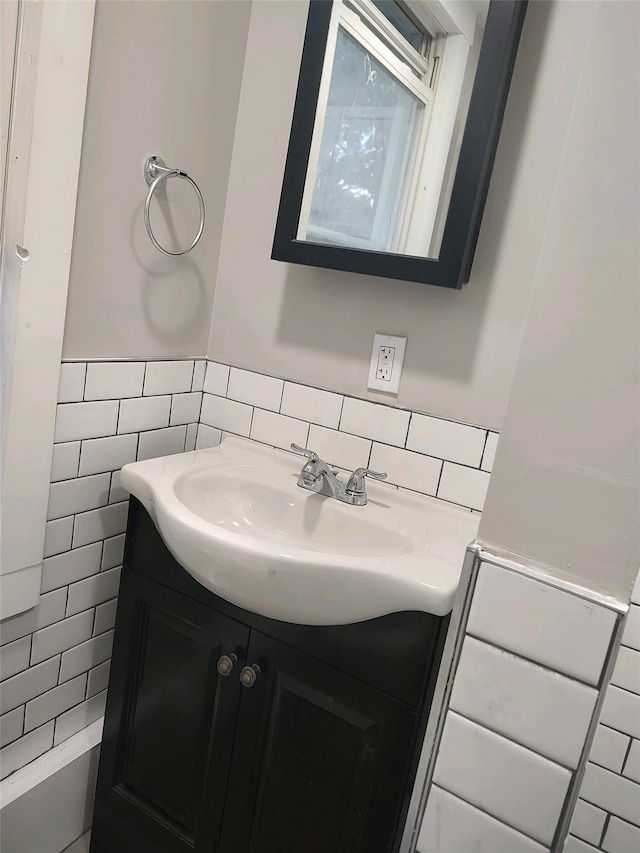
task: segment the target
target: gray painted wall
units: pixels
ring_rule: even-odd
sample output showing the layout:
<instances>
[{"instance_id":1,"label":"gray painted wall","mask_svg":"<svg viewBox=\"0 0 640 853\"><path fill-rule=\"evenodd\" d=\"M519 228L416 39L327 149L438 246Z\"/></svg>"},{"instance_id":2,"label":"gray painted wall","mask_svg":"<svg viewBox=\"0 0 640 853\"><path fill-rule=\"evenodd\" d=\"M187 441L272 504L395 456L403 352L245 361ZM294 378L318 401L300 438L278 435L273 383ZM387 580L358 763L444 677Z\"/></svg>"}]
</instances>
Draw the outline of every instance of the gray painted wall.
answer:
<instances>
[{"instance_id":1,"label":"gray painted wall","mask_svg":"<svg viewBox=\"0 0 640 853\"><path fill-rule=\"evenodd\" d=\"M87 105L64 350L64 358L127 357L165 357L205 354L209 327L236 114L251 3L238 0L231 2L148 2L99 0L97 5ZM147 188L142 175L142 164L149 154L160 154L170 166L181 168L198 180L208 206L206 229L200 244L184 259L167 258L153 248L145 232L142 213ZM178 245L188 243L197 229L198 205L187 183L174 178L167 186L163 210L154 206L152 217L160 239L175 249L162 217L168 211L174 223Z\"/></svg>"},{"instance_id":2,"label":"gray painted wall","mask_svg":"<svg viewBox=\"0 0 640 853\"><path fill-rule=\"evenodd\" d=\"M207 354L220 361L342 392L377 398L365 388L373 332L407 333L409 341L399 405L500 430L509 397L534 279L537 287L509 417L483 522L482 539L494 549L549 566L551 570L617 596L627 597L638 558L629 524L636 509L630 490L636 473L633 427L637 424L637 401L630 384L636 366L637 258L627 242L637 182L619 163L633 163L631 104L637 104L637 67L621 47L592 63L600 25L633 33L635 4L574 2L530 3L470 284L462 292L287 265L269 260L306 17L306 2L259 0L251 9L243 3L98 3L64 357L153 357L203 353L211 322ZM169 262L153 252L142 230L142 159L153 150L192 172L203 184L209 211L207 236L189 259ZM184 234L190 229L191 199L184 197ZM147 18L155 15L154 40L148 39ZM181 202L174 197L170 208L177 215ZM597 529L597 544L584 545ZM246 63L242 56L248 27Z\"/></svg>"},{"instance_id":3,"label":"gray painted wall","mask_svg":"<svg viewBox=\"0 0 640 853\"><path fill-rule=\"evenodd\" d=\"M640 358L638 320L640 316L639 193L640 65L638 51L640 6L624 2L577 3L591 32L584 41L585 65L573 109L558 182L537 274L519 362L481 523L480 538L487 547L549 568L551 573L628 602L640 559L638 521L640 517L640 395L638 385ZM615 43L615 51L600 52L599 45Z\"/></svg>"},{"instance_id":4,"label":"gray painted wall","mask_svg":"<svg viewBox=\"0 0 640 853\"><path fill-rule=\"evenodd\" d=\"M547 222L568 121L584 51L580 43L582 4L534 2L529 5L471 280L462 292L353 274L319 270L270 261L270 255L306 20L306 2L254 2L233 154L208 355L223 362L372 399L383 399L365 390L374 332L408 335L408 347L398 403L403 406L486 427L500 429L515 368L530 291ZM265 59L263 44L279 45Z\"/></svg>"}]
</instances>

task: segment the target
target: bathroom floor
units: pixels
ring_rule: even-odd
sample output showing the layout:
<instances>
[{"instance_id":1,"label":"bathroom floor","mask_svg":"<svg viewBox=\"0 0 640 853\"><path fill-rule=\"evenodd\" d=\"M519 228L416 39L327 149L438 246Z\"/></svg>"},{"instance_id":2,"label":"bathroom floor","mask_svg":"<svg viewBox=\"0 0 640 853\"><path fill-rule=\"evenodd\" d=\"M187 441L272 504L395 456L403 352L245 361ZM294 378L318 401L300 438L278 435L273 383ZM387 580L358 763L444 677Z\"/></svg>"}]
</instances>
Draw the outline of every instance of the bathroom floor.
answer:
<instances>
[{"instance_id":1,"label":"bathroom floor","mask_svg":"<svg viewBox=\"0 0 640 853\"><path fill-rule=\"evenodd\" d=\"M90 830L63 851L63 853L89 853Z\"/></svg>"}]
</instances>

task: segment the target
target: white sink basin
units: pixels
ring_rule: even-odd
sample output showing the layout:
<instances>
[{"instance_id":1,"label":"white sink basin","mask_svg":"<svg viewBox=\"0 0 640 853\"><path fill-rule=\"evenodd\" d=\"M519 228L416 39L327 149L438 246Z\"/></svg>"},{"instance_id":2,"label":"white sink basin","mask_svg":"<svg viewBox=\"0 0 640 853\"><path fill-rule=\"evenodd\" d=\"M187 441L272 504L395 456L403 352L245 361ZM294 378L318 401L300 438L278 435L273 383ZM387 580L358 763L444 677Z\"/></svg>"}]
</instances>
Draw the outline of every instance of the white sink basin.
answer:
<instances>
[{"instance_id":1,"label":"white sink basin","mask_svg":"<svg viewBox=\"0 0 640 853\"><path fill-rule=\"evenodd\" d=\"M419 610L443 616L451 610L466 546L475 538L479 518L468 511L384 484L367 481L369 503L363 507L351 506L297 487L297 479L304 459L239 438L228 438L218 447L129 464L122 468L122 485L143 503L176 560L202 585L232 603L259 614L284 621L314 625L348 624L403 610Z\"/></svg>"}]
</instances>

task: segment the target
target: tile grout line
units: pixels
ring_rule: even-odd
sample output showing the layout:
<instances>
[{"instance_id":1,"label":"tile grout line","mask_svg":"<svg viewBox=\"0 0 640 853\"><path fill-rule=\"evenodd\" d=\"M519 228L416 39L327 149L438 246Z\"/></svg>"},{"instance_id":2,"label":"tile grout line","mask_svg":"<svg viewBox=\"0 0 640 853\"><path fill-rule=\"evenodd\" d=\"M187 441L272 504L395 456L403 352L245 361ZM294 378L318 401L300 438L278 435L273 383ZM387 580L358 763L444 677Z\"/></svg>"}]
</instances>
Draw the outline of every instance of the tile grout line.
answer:
<instances>
[{"instance_id":1,"label":"tile grout line","mask_svg":"<svg viewBox=\"0 0 640 853\"><path fill-rule=\"evenodd\" d=\"M430 740L430 750L425 768L423 786L419 796L415 821L409 840L409 847L415 849L426 811L429 793L432 788L437 756L439 752L449 707L453 686L457 672L470 611L481 564L479 549L473 546L467 546L460 576L465 579L466 587L458 605L454 604L440 663L440 669L432 697L432 707L436 708L436 716L429 715L425 732L425 742L428 736Z\"/></svg>"},{"instance_id":2,"label":"tile grout line","mask_svg":"<svg viewBox=\"0 0 640 853\"><path fill-rule=\"evenodd\" d=\"M439 474L435 492L435 497L438 498L438 496L443 475L444 469L444 460L440 460L441 462Z\"/></svg>"},{"instance_id":3,"label":"tile grout line","mask_svg":"<svg viewBox=\"0 0 640 853\"><path fill-rule=\"evenodd\" d=\"M344 435L379 444L384 447L415 454L428 459L432 459L455 466L463 469L480 473L490 476L490 472L484 470L479 466L439 456L419 450L410 449L398 443L390 443L381 439L350 432L341 428L342 416L341 412L337 428L326 426L315 421L291 415L282 415L302 422ZM221 399L227 399L234 403L267 412L278 414L283 414L273 409L266 409L262 406L220 395L208 395ZM456 502L447 501L451 504ZM467 504L458 504L463 506Z\"/></svg>"},{"instance_id":4,"label":"tile grout line","mask_svg":"<svg viewBox=\"0 0 640 853\"><path fill-rule=\"evenodd\" d=\"M603 686L603 689L606 688L612 687L625 693L625 694L629 694L636 697L640 697L640 693L610 681L609 683Z\"/></svg>"},{"instance_id":5,"label":"tile grout line","mask_svg":"<svg viewBox=\"0 0 640 853\"><path fill-rule=\"evenodd\" d=\"M145 391L147 378L147 374L148 366L149 363L146 359L144 363L143 378L142 387L142 391L140 396L145 396Z\"/></svg>"},{"instance_id":6,"label":"tile grout line","mask_svg":"<svg viewBox=\"0 0 640 853\"><path fill-rule=\"evenodd\" d=\"M434 785L450 795L455 797L474 809L475 809L505 827L517 833L534 842L538 845L544 848L545 852L548 850L549 846L546 842L541 841L520 828L518 828L492 813L485 808L477 804L472 802L459 794L452 791L441 784L433 782Z\"/></svg>"},{"instance_id":7,"label":"tile grout line","mask_svg":"<svg viewBox=\"0 0 640 853\"><path fill-rule=\"evenodd\" d=\"M408 449L407 446L411 425L413 418L414 412L410 410L407 424L407 428L404 440L402 447L404 449Z\"/></svg>"},{"instance_id":8,"label":"tile grout line","mask_svg":"<svg viewBox=\"0 0 640 853\"><path fill-rule=\"evenodd\" d=\"M331 394L341 395L343 397L385 407L395 411L404 411L447 423L452 423L466 428L499 434L498 430L485 426L459 421L452 418L447 418L427 412L415 410L406 406L393 406L383 401L369 399L357 394L330 389L282 376L278 376L252 369L224 363L207 358L207 363L212 362L230 370L234 369L296 385Z\"/></svg>"},{"instance_id":9,"label":"tile grout line","mask_svg":"<svg viewBox=\"0 0 640 853\"><path fill-rule=\"evenodd\" d=\"M602 727L606 729L625 736L630 738L632 742L636 738L635 736L621 730L610 724L611 723L606 723L599 719L598 729Z\"/></svg>"},{"instance_id":10,"label":"tile grout line","mask_svg":"<svg viewBox=\"0 0 640 853\"><path fill-rule=\"evenodd\" d=\"M404 452L404 449L396 445L389 445L383 442L330 428L323 425L286 415L293 420L306 425L309 429L309 436L311 426L316 426L329 432L344 436L352 437L370 444L369 459L370 460L374 442L382 446L387 447ZM469 503L464 503L440 497L437 492L423 491L406 486L397 484L392 484L411 493L422 495L462 509L470 511L481 512L481 508L473 506ZM211 424L203 423L203 425L235 436L264 444L269 444L256 438L250 434L248 435L243 434ZM443 473L444 463L448 461L440 458L431 456L414 451L409 452L415 452L426 459L430 459L440 463L440 470L438 476L438 489ZM250 404L233 400L248 408L273 414L278 414L269 409L264 409L258 406L253 406ZM352 470L347 466L337 465L336 463L332 463L336 467L346 470ZM459 465L461 467L476 471L480 469ZM276 449L289 451L288 448L284 448L277 446ZM252 413L251 424L251 429L253 425L253 415ZM460 463L447 463L455 466ZM218 395L209 395L224 399ZM482 472L488 475L490 472Z\"/></svg>"},{"instance_id":11,"label":"tile grout line","mask_svg":"<svg viewBox=\"0 0 640 853\"><path fill-rule=\"evenodd\" d=\"M567 837L572 836L582 841L586 844L593 846L594 843L590 840L586 838L579 834L577 829L573 827L573 819L570 827L570 831ZM586 802L585 800L581 802ZM595 808L599 808L594 806L593 806Z\"/></svg>"},{"instance_id":12,"label":"tile grout line","mask_svg":"<svg viewBox=\"0 0 640 853\"><path fill-rule=\"evenodd\" d=\"M580 586L572 582L563 580L544 573L536 566L527 566L505 557L498 555L480 546L480 556L483 563L526 578L535 583L540 584L596 605L615 614L617 618L625 616L628 611L629 607L612 598Z\"/></svg>"},{"instance_id":13,"label":"tile grout line","mask_svg":"<svg viewBox=\"0 0 640 853\"><path fill-rule=\"evenodd\" d=\"M116 433L110 432L103 436L93 436L77 439L72 439L71 441L79 440L80 444L80 451L78 459L78 467L77 476L68 478L59 482L66 482L69 480L82 479L93 476L98 476L103 473L108 474L110 481L107 503L102 506L96 507L82 511L78 513L72 513L68 516L62 516L59 518L71 518L72 537L71 546L58 554L52 554L51 557L69 554L82 548L99 543L101 543L100 566L100 571L102 571L102 563L104 556L104 550L106 539L112 539L117 538L123 534L111 534L107 537L98 540L94 543L86 543L74 547L73 538L76 534L75 526L79 515L90 512L98 512L102 509L106 509L110 506L115 506L125 502L110 503L111 496L114 485L114 475L118 469L108 469L103 472L98 471L93 474L79 476L80 472L79 464L84 450L84 442L93 440L118 436L121 423L122 407L123 400L128 399L152 399L156 397L170 396L170 402L169 407L171 419L174 409L173 392L169 394L145 395L144 392L148 374L148 369L149 363L159 361L169 363L175 361L192 361L191 383L190 388L193 392L193 385L199 363L199 357L191 358L169 359L144 359L144 366L142 388L142 393L132 397L121 397L115 398L111 401L119 403L116 414ZM341 432L340 428L342 424L345 404L345 400L351 398L367 403L383 406L386 410L403 411L408 411L407 430L404 440L404 444L391 444L387 446L402 450L406 449L406 445L410 428L412 422L414 411L398 406L391 406L384 402L371 400L356 395L340 393L340 409L338 419L338 427L335 432ZM305 383L294 383L290 380L282 379L279 408L276 411L281 415L284 399L285 382L292 382L292 384L298 384L302 387L306 387L319 392L324 390L315 385L305 385ZM66 615L67 610L70 587L74 583L79 583L89 578L81 578L69 584L65 584L61 587L55 588L51 592L57 591L61 589L65 589L65 614L61 620L57 620L53 624L62 621L66 618L73 618ZM136 458L138 454L141 437L143 432L152 432L161 430L171 428L170 420L167 425L147 430L135 430L130 433L136 435ZM97 400L87 400L88 376L88 371L89 361L84 361L84 370L82 398L80 402L100 402ZM199 428L202 424L201 418L204 399L204 389L196 393L200 393L200 404L197 417L197 421L194 425L196 428L196 440ZM369 445L368 462L370 465L374 443L373 439L365 437L355 436L367 441ZM308 443L312 421L305 419L297 419L303 424L306 430L307 442ZM226 382L224 394L227 399L230 385L231 367L227 367ZM251 415L249 432L253 431L254 417L257 406L251 406ZM204 369L203 384L206 377L207 366L210 362L207 358L201 359ZM440 462L439 471L439 479L441 478L444 464L443 460L438 457L429 457L436 459ZM424 413L426 417L431 417L437 420L457 424L457 421L451 421ZM95 631L95 624L97 617L97 607L87 609L93 609L93 628ZM426 494L433 498L437 496L424 492L419 492L416 490L407 489L407 491L419 494ZM184 432L185 442L189 429L189 424L184 426ZM108 360L97 360L100 362L117 362L122 360L106 359ZM128 359L125 361L136 362L140 363L141 359L138 358L134 359ZM33 640L34 630L26 634ZM327 427L323 424L317 424L323 428L333 429L331 427ZM324 393L330 393L336 395L336 391L328 391ZM470 428L478 428L471 425L464 424ZM456 506L455 502L448 501L446 502ZM420 453L423 456L429 456L429 454ZM462 467L468 467L475 468L471 466L462 465ZM380 442L384 446L387 442ZM263 375L270 376L270 374L264 374ZM451 464L461 464L453 462ZM352 433L343 433L347 435ZM173 425L177 427L181 425ZM469 508L461 504L465 508Z\"/></svg>"},{"instance_id":14,"label":"tile grout line","mask_svg":"<svg viewBox=\"0 0 640 853\"><path fill-rule=\"evenodd\" d=\"M623 775L622 771L617 771L589 759L586 765L592 765L614 776L618 777L632 786L635 786L638 790L638 794L640 794L640 783L628 776ZM586 799L583 794L580 794L580 799ZM627 735L625 736L629 737L631 736ZM600 808L604 808L601 805Z\"/></svg>"},{"instance_id":15,"label":"tile grout line","mask_svg":"<svg viewBox=\"0 0 640 853\"><path fill-rule=\"evenodd\" d=\"M611 812L608 812L605 819L600 840L597 846L600 849L602 849L602 845L604 841L612 814Z\"/></svg>"},{"instance_id":16,"label":"tile grout line","mask_svg":"<svg viewBox=\"0 0 640 853\"><path fill-rule=\"evenodd\" d=\"M461 711L454 707L450 701L448 711L477 726L497 736L514 745L526 750L544 760L561 768L573 774L575 768L547 755L541 752L538 748L525 744L506 733L490 726L483 722L470 717L467 713Z\"/></svg>"},{"instance_id":17,"label":"tile grout line","mask_svg":"<svg viewBox=\"0 0 640 853\"><path fill-rule=\"evenodd\" d=\"M617 613L602 666L597 687L598 691L589 726L584 741L580 758L569 785L565 801L558 820L552 851L561 851L568 835L571 821L576 804L579 798L589 760L589 755L591 751L605 699L606 687L610 681L614 668L616 655L626 620L622 614Z\"/></svg>"},{"instance_id":18,"label":"tile grout line","mask_svg":"<svg viewBox=\"0 0 640 853\"><path fill-rule=\"evenodd\" d=\"M554 669L550 664L546 664L523 654L512 650L500 645L493 641L471 631L467 630L465 636L485 644L499 651L517 658L528 663L536 666L554 675L558 675L571 681L589 688L597 693L598 687L574 675L568 674L564 671L558 669Z\"/></svg>"},{"instance_id":19,"label":"tile grout line","mask_svg":"<svg viewBox=\"0 0 640 853\"><path fill-rule=\"evenodd\" d=\"M480 455L480 461L478 467L479 470L483 470L482 467L487 446L488 442L489 432L488 429L485 433L484 443L482 451Z\"/></svg>"},{"instance_id":20,"label":"tile grout line","mask_svg":"<svg viewBox=\"0 0 640 853\"><path fill-rule=\"evenodd\" d=\"M165 357L133 358L101 358L86 360L63 359L61 363L85 363L88 370L88 364L123 363L145 363L145 373L148 364L163 362L171 363L204 360L206 376L206 366L210 363L216 364L228 370L226 385L228 391L230 372L233 368L280 381L322 392L341 396L343 399L348 398L376 405L383 406L394 411L406 412L446 423L450 423L466 428L499 435L499 431L490 427L464 422L404 406L393 406L381 401L368 399L360 395L325 388L289 378L231 365L205 357L193 356L170 358ZM152 396L164 396L162 395L148 395ZM228 396L226 390L224 396Z\"/></svg>"}]
</instances>

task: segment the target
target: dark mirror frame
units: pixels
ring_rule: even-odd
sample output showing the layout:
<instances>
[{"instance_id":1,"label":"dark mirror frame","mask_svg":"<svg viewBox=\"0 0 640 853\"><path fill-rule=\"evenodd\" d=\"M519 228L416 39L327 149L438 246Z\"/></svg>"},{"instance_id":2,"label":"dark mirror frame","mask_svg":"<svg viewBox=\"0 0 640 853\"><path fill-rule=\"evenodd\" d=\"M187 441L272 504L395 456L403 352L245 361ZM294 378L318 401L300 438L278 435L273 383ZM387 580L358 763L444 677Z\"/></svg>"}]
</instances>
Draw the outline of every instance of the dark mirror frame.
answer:
<instances>
[{"instance_id":1,"label":"dark mirror frame","mask_svg":"<svg viewBox=\"0 0 640 853\"><path fill-rule=\"evenodd\" d=\"M331 246L296 239L331 12L331 0L310 0L310 5L281 196L271 257L275 260L416 282L458 289L468 282L498 142L507 97L528 0L491 0L456 170L439 256L434 258Z\"/></svg>"}]
</instances>

